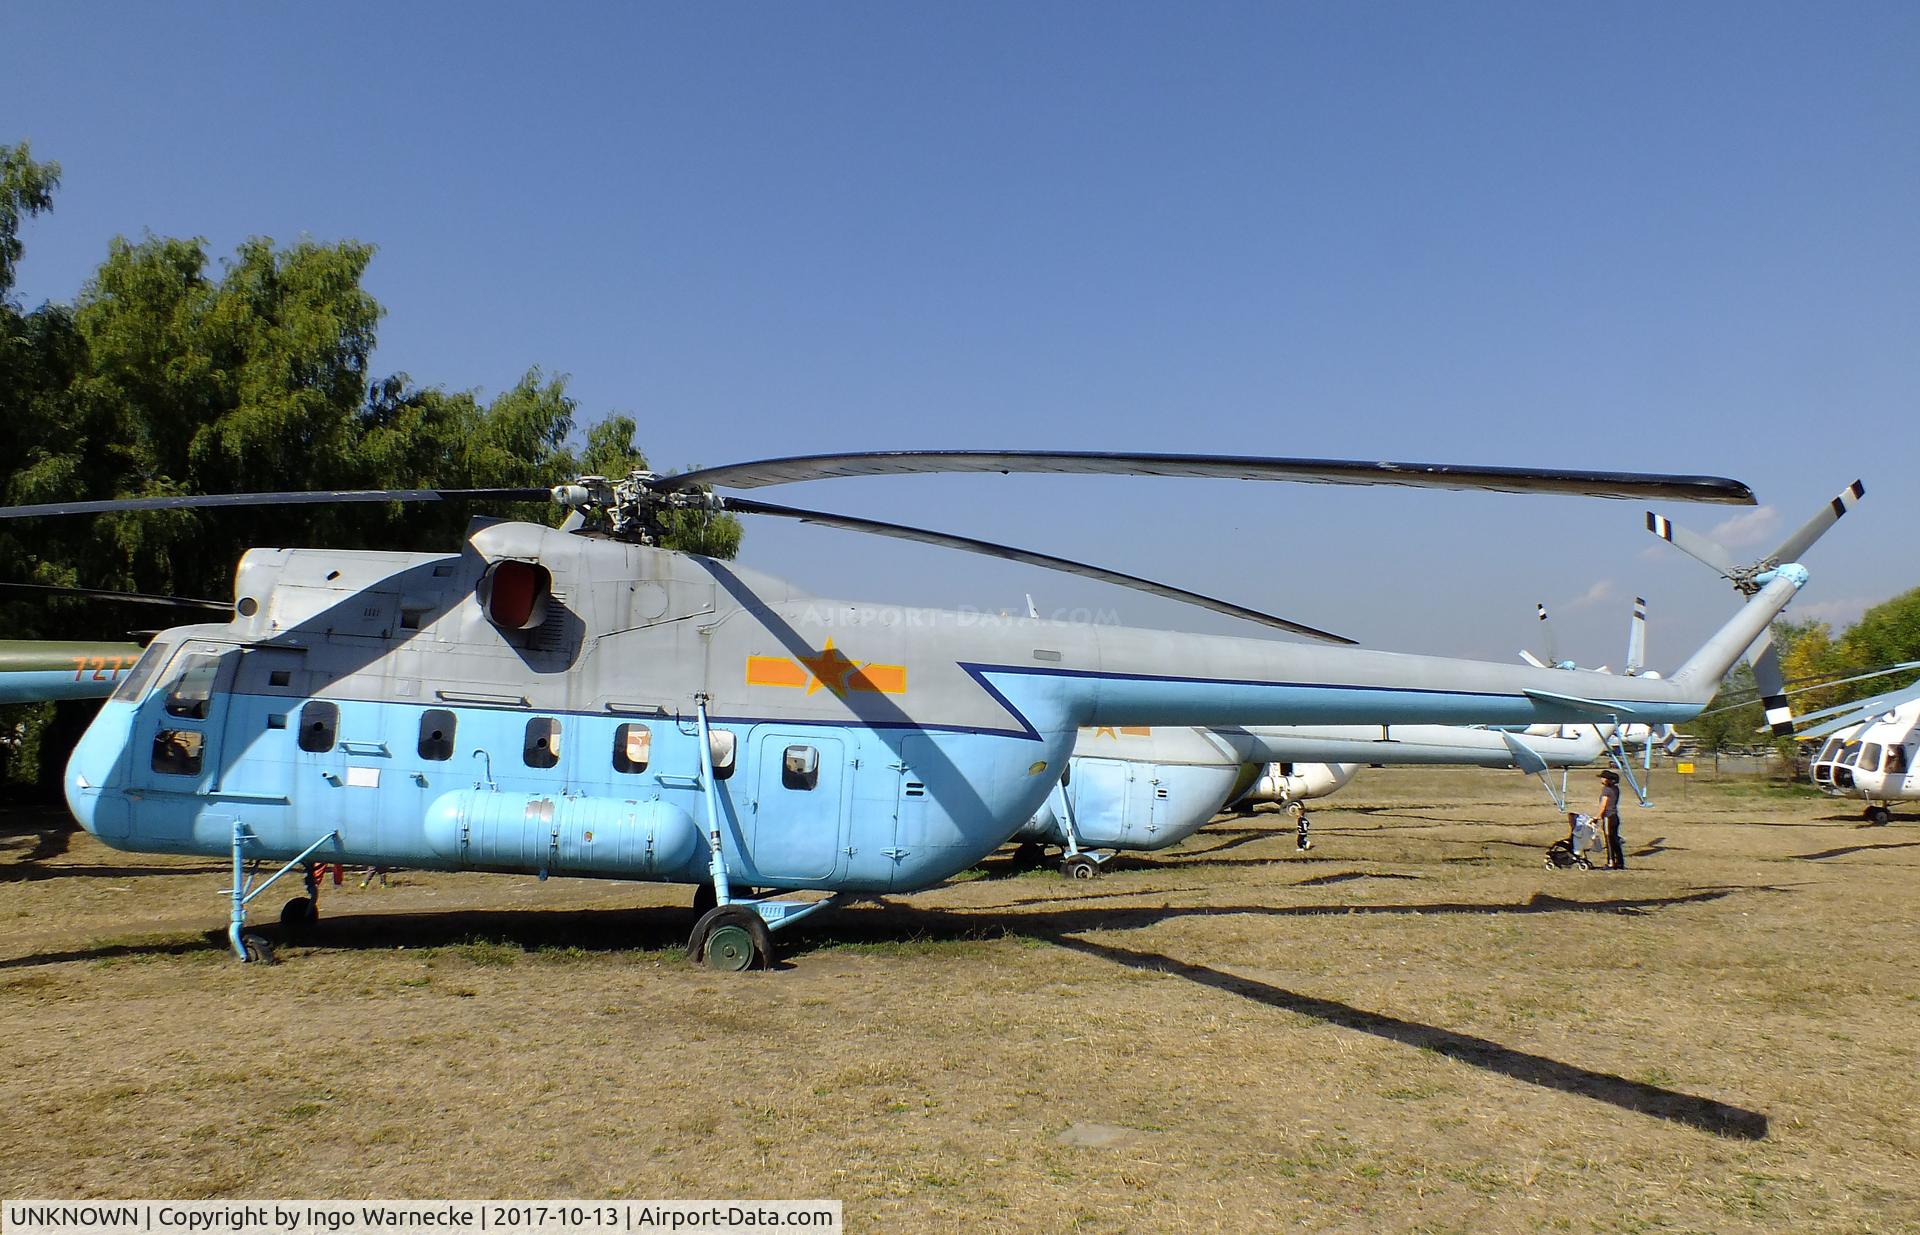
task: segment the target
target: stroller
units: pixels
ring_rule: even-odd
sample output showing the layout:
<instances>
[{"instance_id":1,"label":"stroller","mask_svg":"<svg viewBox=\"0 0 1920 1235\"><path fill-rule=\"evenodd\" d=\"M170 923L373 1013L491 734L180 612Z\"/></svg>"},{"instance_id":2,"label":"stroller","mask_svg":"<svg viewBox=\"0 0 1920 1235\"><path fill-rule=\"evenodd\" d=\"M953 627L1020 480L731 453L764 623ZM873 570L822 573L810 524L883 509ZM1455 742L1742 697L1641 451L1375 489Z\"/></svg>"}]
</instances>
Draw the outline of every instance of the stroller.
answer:
<instances>
[{"instance_id":1,"label":"stroller","mask_svg":"<svg viewBox=\"0 0 1920 1235\"><path fill-rule=\"evenodd\" d=\"M1586 814L1569 812L1569 835L1550 846L1545 854L1545 866L1549 869L1577 868L1583 870L1592 869L1592 864L1586 855L1602 848L1604 841L1600 830L1599 821Z\"/></svg>"}]
</instances>

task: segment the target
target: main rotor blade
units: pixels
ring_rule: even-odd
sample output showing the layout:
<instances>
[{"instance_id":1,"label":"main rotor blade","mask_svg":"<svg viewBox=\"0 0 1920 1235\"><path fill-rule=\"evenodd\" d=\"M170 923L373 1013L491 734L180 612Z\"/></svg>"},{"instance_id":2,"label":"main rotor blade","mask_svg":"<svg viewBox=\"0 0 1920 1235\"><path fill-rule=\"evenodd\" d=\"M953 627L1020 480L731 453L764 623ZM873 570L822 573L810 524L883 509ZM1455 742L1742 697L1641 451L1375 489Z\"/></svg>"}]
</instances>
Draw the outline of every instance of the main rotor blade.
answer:
<instances>
[{"instance_id":1,"label":"main rotor blade","mask_svg":"<svg viewBox=\"0 0 1920 1235\"><path fill-rule=\"evenodd\" d=\"M1219 478L1352 485L1388 485L1526 493L1552 493L1615 498L1659 497L1726 504L1755 505L1754 493L1743 483L1723 477L1641 473L1298 458L1115 452L935 451L883 451L796 456L724 465L661 478L653 486L664 492L714 485L747 489L819 479L861 476L969 472L1139 475Z\"/></svg>"},{"instance_id":2,"label":"main rotor blade","mask_svg":"<svg viewBox=\"0 0 1920 1235\"><path fill-rule=\"evenodd\" d=\"M171 496L64 502L0 508L0 519L114 513L131 511L235 507L388 502L432 502L465 499L495 499L517 501L551 501L552 491L548 488L489 488L481 489L419 489L312 491Z\"/></svg>"},{"instance_id":3,"label":"main rotor blade","mask_svg":"<svg viewBox=\"0 0 1920 1235\"><path fill-rule=\"evenodd\" d=\"M731 497L724 500L724 509L734 513L767 515L960 550L1052 569L1116 584L1331 643L1354 644L1354 640L1228 602L1164 584L1064 558L957 535L869 519L796 508Z\"/></svg>"},{"instance_id":4,"label":"main rotor blade","mask_svg":"<svg viewBox=\"0 0 1920 1235\"><path fill-rule=\"evenodd\" d=\"M1843 516L1865 495L1861 480L1856 480L1776 549L1771 559L1778 563L1799 562L1806 550Z\"/></svg>"},{"instance_id":5,"label":"main rotor blade","mask_svg":"<svg viewBox=\"0 0 1920 1235\"><path fill-rule=\"evenodd\" d=\"M226 613L232 612L233 604L229 602L74 586L0 582L0 590L29 593L47 596L67 596L179 608L194 608Z\"/></svg>"}]
</instances>

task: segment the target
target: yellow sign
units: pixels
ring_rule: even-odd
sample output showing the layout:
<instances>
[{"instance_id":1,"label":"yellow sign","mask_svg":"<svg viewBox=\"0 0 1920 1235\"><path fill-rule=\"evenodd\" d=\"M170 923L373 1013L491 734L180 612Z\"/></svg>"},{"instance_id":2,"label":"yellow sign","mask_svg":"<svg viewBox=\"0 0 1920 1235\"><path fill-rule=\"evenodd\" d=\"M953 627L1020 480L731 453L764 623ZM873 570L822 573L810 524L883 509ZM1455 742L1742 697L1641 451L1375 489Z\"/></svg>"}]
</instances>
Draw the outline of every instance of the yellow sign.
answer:
<instances>
[{"instance_id":1,"label":"yellow sign","mask_svg":"<svg viewBox=\"0 0 1920 1235\"><path fill-rule=\"evenodd\" d=\"M1675 766L1675 770L1678 774L1685 775L1691 775L1695 773L1695 764L1692 762L1677 762Z\"/></svg>"},{"instance_id":2,"label":"yellow sign","mask_svg":"<svg viewBox=\"0 0 1920 1235\"><path fill-rule=\"evenodd\" d=\"M746 683L751 686L771 686L803 689L810 695L823 688L840 697L850 692L905 694L907 671L904 665L853 662L828 639L820 653L797 658L749 655L746 664Z\"/></svg>"}]
</instances>

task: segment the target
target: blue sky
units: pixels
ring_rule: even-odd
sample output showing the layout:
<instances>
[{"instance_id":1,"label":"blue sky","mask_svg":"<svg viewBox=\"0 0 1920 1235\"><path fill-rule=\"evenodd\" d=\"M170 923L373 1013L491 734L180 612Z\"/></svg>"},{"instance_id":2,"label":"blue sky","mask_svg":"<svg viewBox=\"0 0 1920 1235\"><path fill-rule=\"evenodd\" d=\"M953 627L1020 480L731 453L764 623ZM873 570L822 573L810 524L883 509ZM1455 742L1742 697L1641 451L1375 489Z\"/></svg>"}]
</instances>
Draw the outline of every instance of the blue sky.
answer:
<instances>
[{"instance_id":1,"label":"blue sky","mask_svg":"<svg viewBox=\"0 0 1920 1235\"><path fill-rule=\"evenodd\" d=\"M1920 582L1920 424L1920 10L1911 5L1125 5L13 5L0 44L0 141L24 139L66 171L54 214L28 225L21 297L70 299L116 234L203 235L219 255L250 235L363 239L380 247L367 281L387 309L376 368L496 392L534 363L569 375L588 419L626 410L661 467L824 450L927 447L1137 449L1637 469L1732 475L1752 483L1769 510L1666 509L1756 555L1857 475L1869 498L1807 561L1815 579L1796 611L1841 619ZM825 482L765 496L1029 545L1208 591L1393 648L1499 657L1541 642L1532 605L1550 604L1559 654L1618 663L1633 595L1652 600L1651 661L1670 667L1732 607L1712 576L1646 536L1634 503L1220 482L997 477ZM1100 609L1141 625L1248 631L1209 614L1029 569L762 520L750 525L744 560L832 595L957 606Z\"/></svg>"}]
</instances>

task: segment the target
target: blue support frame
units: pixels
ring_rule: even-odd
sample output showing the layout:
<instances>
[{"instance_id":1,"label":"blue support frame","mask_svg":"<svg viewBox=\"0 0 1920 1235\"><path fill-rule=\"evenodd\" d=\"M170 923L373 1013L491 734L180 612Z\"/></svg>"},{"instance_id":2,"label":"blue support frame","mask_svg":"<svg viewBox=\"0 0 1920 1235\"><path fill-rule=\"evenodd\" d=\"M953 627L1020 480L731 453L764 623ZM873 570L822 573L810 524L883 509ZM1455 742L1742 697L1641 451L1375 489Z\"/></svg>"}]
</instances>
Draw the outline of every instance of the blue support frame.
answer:
<instances>
[{"instance_id":1,"label":"blue support frame","mask_svg":"<svg viewBox=\"0 0 1920 1235\"><path fill-rule=\"evenodd\" d=\"M232 831L232 885L229 891L231 902L228 938L237 956L244 962L248 959L242 935L246 924L247 907L251 901L295 868L301 866L324 845L339 840L339 831L331 831L314 842L255 888L244 871L244 848L255 839L250 827L236 819ZM312 885L312 878L310 874L307 881Z\"/></svg>"}]
</instances>

